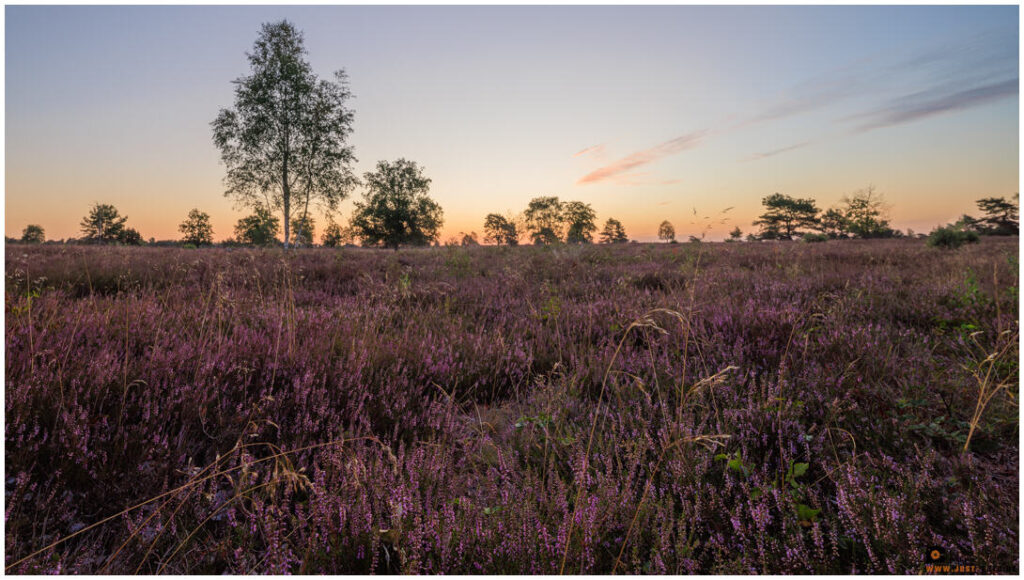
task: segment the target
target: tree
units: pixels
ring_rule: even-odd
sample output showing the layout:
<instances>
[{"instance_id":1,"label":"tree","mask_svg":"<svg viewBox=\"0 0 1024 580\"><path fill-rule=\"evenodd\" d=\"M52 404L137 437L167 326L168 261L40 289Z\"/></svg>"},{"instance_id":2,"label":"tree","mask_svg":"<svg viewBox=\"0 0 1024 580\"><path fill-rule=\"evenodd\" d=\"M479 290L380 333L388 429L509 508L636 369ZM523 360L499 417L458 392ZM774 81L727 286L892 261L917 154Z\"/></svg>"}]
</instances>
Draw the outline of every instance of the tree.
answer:
<instances>
[{"instance_id":1,"label":"tree","mask_svg":"<svg viewBox=\"0 0 1024 580\"><path fill-rule=\"evenodd\" d=\"M485 235L484 242L500 245L504 244L513 246L518 245L518 228L514 221L498 214L491 213L486 216L484 226Z\"/></svg>"},{"instance_id":2,"label":"tree","mask_svg":"<svg viewBox=\"0 0 1024 580\"><path fill-rule=\"evenodd\" d=\"M325 228L321 240L323 246L328 247L336 247L351 243L353 237L350 229L342 227L331 219Z\"/></svg>"},{"instance_id":3,"label":"tree","mask_svg":"<svg viewBox=\"0 0 1024 580\"><path fill-rule=\"evenodd\" d=\"M428 245L438 238L443 219L443 211L437 203L428 197L430 179L424 176L421 168L414 162L399 158L396 162L379 161L375 172L368 172L364 175L368 188L364 195L364 201L356 203L351 222L352 227L366 245L382 244L397 250L400 245Z\"/></svg>"},{"instance_id":4,"label":"tree","mask_svg":"<svg viewBox=\"0 0 1024 580\"><path fill-rule=\"evenodd\" d=\"M276 243L279 230L279 219L272 214L270 210L261 205L255 205L254 214L239 220L235 228L235 237L239 243L260 246L264 246Z\"/></svg>"},{"instance_id":5,"label":"tree","mask_svg":"<svg viewBox=\"0 0 1024 580\"><path fill-rule=\"evenodd\" d=\"M478 237L476 232L464 233L460 232L461 236L460 245L463 246L479 246Z\"/></svg>"},{"instance_id":6,"label":"tree","mask_svg":"<svg viewBox=\"0 0 1024 580\"><path fill-rule=\"evenodd\" d=\"M523 215L526 228L531 234L531 241L535 244L552 244L560 242L562 238L562 228L564 219L563 210L563 205L557 197L551 196L533 198L529 203Z\"/></svg>"},{"instance_id":7,"label":"tree","mask_svg":"<svg viewBox=\"0 0 1024 580\"><path fill-rule=\"evenodd\" d=\"M250 75L235 80L235 109L222 109L212 124L214 142L227 169L225 194L242 206L260 205L266 208L280 208L283 214L285 247L289 246L293 201L303 205L302 215L307 216L310 201L318 200L332 209L347 196L355 181L348 166L355 160L351 147L345 143L352 130L353 113L344 104L351 97L343 71L337 71L333 82L318 79L307 62L302 34L288 21L263 25L252 52L247 54L250 66Z\"/></svg>"},{"instance_id":8,"label":"tree","mask_svg":"<svg viewBox=\"0 0 1024 580\"><path fill-rule=\"evenodd\" d=\"M660 225L658 231L658 238L664 242L675 242L675 231L673 225L669 221L665 220Z\"/></svg>"},{"instance_id":9,"label":"tree","mask_svg":"<svg viewBox=\"0 0 1024 580\"><path fill-rule=\"evenodd\" d=\"M593 234L597 229L595 222L596 214L589 204L585 204L578 201L571 201L564 204L562 208L563 219L568 226L566 236L566 242L571 244L586 243L592 243Z\"/></svg>"},{"instance_id":10,"label":"tree","mask_svg":"<svg viewBox=\"0 0 1024 580\"><path fill-rule=\"evenodd\" d=\"M760 239L782 239L791 240L796 236L803 235L799 228L814 227L817 223L816 215L819 210L815 207L813 199L798 199L778 193L763 198L762 203L768 210L752 223L761 226Z\"/></svg>"},{"instance_id":11,"label":"tree","mask_svg":"<svg viewBox=\"0 0 1024 580\"><path fill-rule=\"evenodd\" d=\"M118 210L112 205L95 203L88 214L81 222L81 230L87 243L113 243L121 240L124 235L127 216L120 216Z\"/></svg>"},{"instance_id":12,"label":"tree","mask_svg":"<svg viewBox=\"0 0 1024 580\"><path fill-rule=\"evenodd\" d=\"M293 218L292 223L292 228L295 233L293 241L295 246L312 246L315 232L315 224L312 216L308 214L304 214Z\"/></svg>"},{"instance_id":13,"label":"tree","mask_svg":"<svg viewBox=\"0 0 1024 580\"><path fill-rule=\"evenodd\" d=\"M830 208L821 215L817 229L824 235L832 239L844 238L848 237L848 224L846 216L841 210L834 208Z\"/></svg>"},{"instance_id":14,"label":"tree","mask_svg":"<svg viewBox=\"0 0 1024 580\"><path fill-rule=\"evenodd\" d=\"M133 228L128 227L123 229L118 237L117 242L126 245L140 245L144 242L142 236L138 231Z\"/></svg>"},{"instance_id":15,"label":"tree","mask_svg":"<svg viewBox=\"0 0 1024 580\"><path fill-rule=\"evenodd\" d=\"M628 241L623 225L617 219L609 218L605 224L601 234L601 243L624 243Z\"/></svg>"},{"instance_id":16,"label":"tree","mask_svg":"<svg viewBox=\"0 0 1024 580\"><path fill-rule=\"evenodd\" d=\"M31 224L25 227L20 241L24 243L35 244L39 244L45 242L45 232L41 225Z\"/></svg>"},{"instance_id":17,"label":"tree","mask_svg":"<svg viewBox=\"0 0 1024 580\"><path fill-rule=\"evenodd\" d=\"M846 231L851 235L858 238L872 238L893 237L893 231L885 215L886 209L882 196L876 192L872 185L858 191L849 197L845 197L841 200L845 205L844 215Z\"/></svg>"},{"instance_id":18,"label":"tree","mask_svg":"<svg viewBox=\"0 0 1024 580\"><path fill-rule=\"evenodd\" d=\"M998 198L991 197L977 200L976 205L985 215L977 220L979 233L991 235L1019 235L1019 215L1018 206L1002 197Z\"/></svg>"},{"instance_id":19,"label":"tree","mask_svg":"<svg viewBox=\"0 0 1024 580\"><path fill-rule=\"evenodd\" d=\"M189 213L185 221L179 225L179 230L183 235L182 242L188 244L192 244L197 246L213 244L213 230L210 221L210 215L197 209L192 209Z\"/></svg>"},{"instance_id":20,"label":"tree","mask_svg":"<svg viewBox=\"0 0 1024 580\"><path fill-rule=\"evenodd\" d=\"M737 226L730 232L728 241L739 242L742 238L743 234L741 229Z\"/></svg>"}]
</instances>

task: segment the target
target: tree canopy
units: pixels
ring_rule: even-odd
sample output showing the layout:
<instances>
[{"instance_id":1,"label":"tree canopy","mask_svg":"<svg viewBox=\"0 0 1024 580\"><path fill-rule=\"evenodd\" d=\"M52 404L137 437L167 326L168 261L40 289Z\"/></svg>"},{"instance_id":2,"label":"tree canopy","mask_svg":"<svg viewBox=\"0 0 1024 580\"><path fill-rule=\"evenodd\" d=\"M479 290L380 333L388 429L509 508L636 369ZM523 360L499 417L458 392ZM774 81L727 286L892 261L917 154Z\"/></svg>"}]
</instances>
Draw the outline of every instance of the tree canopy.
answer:
<instances>
[{"instance_id":1,"label":"tree canopy","mask_svg":"<svg viewBox=\"0 0 1024 580\"><path fill-rule=\"evenodd\" d=\"M492 213L486 216L484 224L485 242L500 245L509 245L513 246L518 245L518 227L514 221L498 214Z\"/></svg>"},{"instance_id":2,"label":"tree canopy","mask_svg":"<svg viewBox=\"0 0 1024 580\"><path fill-rule=\"evenodd\" d=\"M211 245L213 242L213 231L208 214L197 209L192 209L189 213L185 221L179 225L179 230L183 235L182 242L198 246L203 245Z\"/></svg>"},{"instance_id":3,"label":"tree canopy","mask_svg":"<svg viewBox=\"0 0 1024 580\"><path fill-rule=\"evenodd\" d=\"M531 199L523 215L526 230L530 232L531 243L538 244L551 244L560 242L562 238L563 210L563 205L556 196L544 196Z\"/></svg>"},{"instance_id":4,"label":"tree canopy","mask_svg":"<svg viewBox=\"0 0 1024 580\"><path fill-rule=\"evenodd\" d=\"M320 80L313 72L307 60L302 34L288 21L263 25L251 53L247 53L251 73L235 81L235 105L233 109L222 109L212 124L214 142L227 169L225 194L241 205L282 209L285 247L289 245L293 202L302 203L302 216L308 215L310 201L318 201L333 210L356 182L349 165L355 161L353 149L345 143L352 130L353 114L345 104L351 96L344 71L336 71L334 81Z\"/></svg>"},{"instance_id":5,"label":"tree canopy","mask_svg":"<svg viewBox=\"0 0 1024 580\"><path fill-rule=\"evenodd\" d=\"M577 201L563 203L562 212L563 219L567 225L566 238L566 243L574 244L583 243L593 243L593 234L597 229L595 222L596 214L589 204Z\"/></svg>"},{"instance_id":6,"label":"tree canopy","mask_svg":"<svg viewBox=\"0 0 1024 580\"><path fill-rule=\"evenodd\" d=\"M45 232L41 225L31 224L25 227L20 242L27 243L37 244L45 242Z\"/></svg>"},{"instance_id":7,"label":"tree canopy","mask_svg":"<svg viewBox=\"0 0 1024 580\"><path fill-rule=\"evenodd\" d=\"M330 218L324 230L321 239L322 245L326 247L337 247L352 242L352 233L350 228L341 226Z\"/></svg>"},{"instance_id":8,"label":"tree canopy","mask_svg":"<svg viewBox=\"0 0 1024 580\"><path fill-rule=\"evenodd\" d=\"M813 199L794 198L780 193L775 193L762 199L762 203L767 210L752 224L761 226L760 238L765 239L782 239L791 240L803 234L801 228L811 228L817 225L818 221L816 216L819 210L815 205Z\"/></svg>"},{"instance_id":9,"label":"tree canopy","mask_svg":"<svg viewBox=\"0 0 1024 580\"><path fill-rule=\"evenodd\" d=\"M367 189L362 202L357 202L351 221L352 228L365 245L383 245L397 250L400 245L428 245L438 238L443 220L443 212L440 206L428 196L430 179L424 176L421 168L415 162L399 159L393 162L383 161L378 162L376 171L364 174Z\"/></svg>"},{"instance_id":10,"label":"tree canopy","mask_svg":"<svg viewBox=\"0 0 1024 580\"><path fill-rule=\"evenodd\" d=\"M253 214L243 218L238 221L235 228L235 236L238 243L260 246L265 246L277 243L277 236L280 230L278 218L268 209L261 205L255 205Z\"/></svg>"},{"instance_id":11,"label":"tree canopy","mask_svg":"<svg viewBox=\"0 0 1024 580\"><path fill-rule=\"evenodd\" d=\"M1008 201L1003 197L991 197L977 200L977 206L985 215L976 221L976 226L980 233L991 235L1019 235L1019 210L1017 204Z\"/></svg>"},{"instance_id":12,"label":"tree canopy","mask_svg":"<svg viewBox=\"0 0 1024 580\"><path fill-rule=\"evenodd\" d=\"M664 242L675 242L675 230L673 226L669 221L665 220L659 225L658 234L658 238Z\"/></svg>"},{"instance_id":13,"label":"tree canopy","mask_svg":"<svg viewBox=\"0 0 1024 580\"><path fill-rule=\"evenodd\" d=\"M861 238L873 238L892 237L893 231L886 216L886 208L882 196L878 194L872 185L858 191L848 197L844 197L842 201L845 205L843 220L844 230L854 237Z\"/></svg>"},{"instance_id":14,"label":"tree canopy","mask_svg":"<svg viewBox=\"0 0 1024 580\"><path fill-rule=\"evenodd\" d=\"M628 242L628 238L621 222L613 218L608 218L601 233L601 243L623 243Z\"/></svg>"},{"instance_id":15,"label":"tree canopy","mask_svg":"<svg viewBox=\"0 0 1024 580\"><path fill-rule=\"evenodd\" d=\"M85 243L119 243L131 245L141 244L142 240L141 234L132 228L126 227L127 216L121 216L118 211L113 205L95 203L81 223L81 229Z\"/></svg>"}]
</instances>

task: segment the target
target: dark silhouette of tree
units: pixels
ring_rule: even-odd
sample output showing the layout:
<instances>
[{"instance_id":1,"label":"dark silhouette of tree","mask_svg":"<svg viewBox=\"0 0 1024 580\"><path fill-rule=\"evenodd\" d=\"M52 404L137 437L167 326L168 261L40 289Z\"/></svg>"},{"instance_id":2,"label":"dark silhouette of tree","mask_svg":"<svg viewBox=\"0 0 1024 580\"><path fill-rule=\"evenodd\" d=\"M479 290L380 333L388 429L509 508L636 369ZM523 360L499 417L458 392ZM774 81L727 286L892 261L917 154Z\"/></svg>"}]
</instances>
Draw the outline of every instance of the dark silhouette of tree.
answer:
<instances>
[{"instance_id":1,"label":"dark silhouette of tree","mask_svg":"<svg viewBox=\"0 0 1024 580\"><path fill-rule=\"evenodd\" d=\"M205 245L211 245L213 242L213 231L209 215L197 209L192 209L189 213L185 221L179 225L179 231L183 234L182 243L191 244L198 246Z\"/></svg>"},{"instance_id":2,"label":"dark silhouette of tree","mask_svg":"<svg viewBox=\"0 0 1024 580\"><path fill-rule=\"evenodd\" d=\"M88 243L114 243L118 242L127 243L135 237L127 234L125 224L128 216L120 216L118 211L113 205L95 203L88 214L80 223L84 241Z\"/></svg>"},{"instance_id":3,"label":"dark silhouette of tree","mask_svg":"<svg viewBox=\"0 0 1024 580\"><path fill-rule=\"evenodd\" d=\"M658 231L658 238L664 242L675 242L675 230L673 226L669 221L665 220L660 225Z\"/></svg>"},{"instance_id":4,"label":"dark silhouette of tree","mask_svg":"<svg viewBox=\"0 0 1024 580\"><path fill-rule=\"evenodd\" d=\"M345 143L352 130L353 113L344 105L350 97L344 71L336 72L334 82L318 79L307 62L302 34L288 21L263 25L251 53L247 54L250 66L250 75L235 80L235 109L222 109L212 124L214 141L227 168L225 195L232 197L242 206L260 205L266 208L281 208L283 215L285 248L289 246L293 202L302 203L302 216L308 215L309 201L318 200L331 209L345 198L356 181L348 167L355 159L351 147Z\"/></svg>"},{"instance_id":5,"label":"dark silhouette of tree","mask_svg":"<svg viewBox=\"0 0 1024 580\"><path fill-rule=\"evenodd\" d=\"M815 207L813 199L799 199L778 193L763 198L762 203L767 211L752 223L762 227L759 235L760 239L780 239L791 240L803 234L800 228L808 228L816 226L818 221L816 217L819 210Z\"/></svg>"},{"instance_id":6,"label":"dark silhouette of tree","mask_svg":"<svg viewBox=\"0 0 1024 580\"><path fill-rule=\"evenodd\" d=\"M622 223L613 218L609 218L606 222L600 236L601 243L623 243L628 242L628 239Z\"/></svg>"},{"instance_id":7,"label":"dark silhouette of tree","mask_svg":"<svg viewBox=\"0 0 1024 580\"><path fill-rule=\"evenodd\" d=\"M858 191L851 196L842 198L844 205L845 231L854 237L861 238L878 238L893 237L894 233L885 215L886 209L882 196L876 192L872 185Z\"/></svg>"},{"instance_id":8,"label":"dark silhouette of tree","mask_svg":"<svg viewBox=\"0 0 1024 580\"><path fill-rule=\"evenodd\" d=\"M728 241L740 241L743 235L742 230L737 226L730 232Z\"/></svg>"},{"instance_id":9,"label":"dark silhouette of tree","mask_svg":"<svg viewBox=\"0 0 1024 580\"><path fill-rule=\"evenodd\" d=\"M295 246L312 246L315 232L315 224L312 216L308 214L304 214L293 218L292 223L292 229L294 233L293 241Z\"/></svg>"},{"instance_id":10,"label":"dark silhouette of tree","mask_svg":"<svg viewBox=\"0 0 1024 580\"><path fill-rule=\"evenodd\" d=\"M424 176L421 168L414 162L400 159L394 162L379 161L375 172L367 172L364 177L368 188L362 202L357 202L351 221L352 228L362 240L364 245L383 245L397 250L400 245L428 245L438 238L443 219L443 211L437 203L428 197L430 179Z\"/></svg>"},{"instance_id":11,"label":"dark silhouette of tree","mask_svg":"<svg viewBox=\"0 0 1024 580\"><path fill-rule=\"evenodd\" d=\"M817 229L824 235L831 239L848 238L848 225L846 216L841 210L834 208L830 208L820 216Z\"/></svg>"},{"instance_id":12,"label":"dark silhouette of tree","mask_svg":"<svg viewBox=\"0 0 1024 580\"><path fill-rule=\"evenodd\" d=\"M976 221L976 226L980 233L988 235L1019 235L1019 210L1017 204L1008 201L1002 197L991 197L977 200L977 207L985 214Z\"/></svg>"},{"instance_id":13,"label":"dark silhouette of tree","mask_svg":"<svg viewBox=\"0 0 1024 580\"><path fill-rule=\"evenodd\" d=\"M571 201L563 204L562 209L563 220L567 225L566 242L571 244L592 243L593 239L593 234L597 229L595 222L596 214L590 205L577 201Z\"/></svg>"},{"instance_id":14,"label":"dark silhouette of tree","mask_svg":"<svg viewBox=\"0 0 1024 580\"><path fill-rule=\"evenodd\" d=\"M563 210L563 205L556 196L546 196L532 199L523 214L526 230L530 232L531 241L535 244L550 244L559 243L562 238L562 228L564 219Z\"/></svg>"},{"instance_id":15,"label":"dark silhouette of tree","mask_svg":"<svg viewBox=\"0 0 1024 580\"><path fill-rule=\"evenodd\" d=\"M117 242L126 245L141 245L144 241L142 235L136 230L133 228L127 227L122 230Z\"/></svg>"},{"instance_id":16,"label":"dark silhouette of tree","mask_svg":"<svg viewBox=\"0 0 1024 580\"><path fill-rule=\"evenodd\" d=\"M518 245L518 228L514 221L498 214L493 213L486 215L484 226L484 230L485 234L484 241L498 245Z\"/></svg>"},{"instance_id":17,"label":"dark silhouette of tree","mask_svg":"<svg viewBox=\"0 0 1024 580\"><path fill-rule=\"evenodd\" d=\"M328 247L338 247L343 245L352 241L352 233L348 228L344 228L332 220L331 220L325 228L321 240L323 246Z\"/></svg>"},{"instance_id":18,"label":"dark silhouette of tree","mask_svg":"<svg viewBox=\"0 0 1024 580\"><path fill-rule=\"evenodd\" d=\"M40 244L45 242L45 232L41 225L31 224L25 227L20 241L24 243L35 244Z\"/></svg>"},{"instance_id":19,"label":"dark silhouette of tree","mask_svg":"<svg viewBox=\"0 0 1024 580\"><path fill-rule=\"evenodd\" d=\"M272 214L270 210L261 205L255 205L254 214L240 219L235 228L235 237L239 243L258 246L265 246L277 243L277 236L279 232L279 219Z\"/></svg>"},{"instance_id":20,"label":"dark silhouette of tree","mask_svg":"<svg viewBox=\"0 0 1024 580\"><path fill-rule=\"evenodd\" d=\"M476 232L464 233L460 232L461 236L460 245L463 246L479 246L478 237Z\"/></svg>"}]
</instances>

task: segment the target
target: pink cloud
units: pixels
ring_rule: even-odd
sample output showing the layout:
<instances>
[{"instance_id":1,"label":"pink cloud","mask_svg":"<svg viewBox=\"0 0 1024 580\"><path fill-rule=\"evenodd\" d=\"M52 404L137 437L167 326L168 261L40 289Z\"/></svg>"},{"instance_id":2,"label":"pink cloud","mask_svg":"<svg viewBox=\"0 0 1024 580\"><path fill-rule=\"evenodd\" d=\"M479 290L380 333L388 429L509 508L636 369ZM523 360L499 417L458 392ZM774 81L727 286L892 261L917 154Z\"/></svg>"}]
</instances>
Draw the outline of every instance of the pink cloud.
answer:
<instances>
[{"instance_id":1,"label":"pink cloud","mask_svg":"<svg viewBox=\"0 0 1024 580\"><path fill-rule=\"evenodd\" d=\"M637 152L591 172L580 179L576 184L580 185L599 182L619 175L634 168L650 163L659 159L697 146L705 136L708 131L698 131L668 141L651 148Z\"/></svg>"},{"instance_id":2,"label":"pink cloud","mask_svg":"<svg viewBox=\"0 0 1024 580\"><path fill-rule=\"evenodd\" d=\"M579 157L590 154L600 157L604 155L604 144L601 144L589 147L588 147L578 152L573 155L574 158Z\"/></svg>"}]
</instances>

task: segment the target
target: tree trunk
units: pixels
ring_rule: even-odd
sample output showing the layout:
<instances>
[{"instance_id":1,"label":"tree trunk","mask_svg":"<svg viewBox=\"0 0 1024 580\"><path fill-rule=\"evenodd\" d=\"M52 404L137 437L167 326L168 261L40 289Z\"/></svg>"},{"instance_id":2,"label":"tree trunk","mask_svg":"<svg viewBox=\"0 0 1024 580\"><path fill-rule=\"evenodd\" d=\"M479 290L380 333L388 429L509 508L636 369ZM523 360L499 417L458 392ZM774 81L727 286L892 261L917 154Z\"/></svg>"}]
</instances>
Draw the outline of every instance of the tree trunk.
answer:
<instances>
[{"instance_id":1,"label":"tree trunk","mask_svg":"<svg viewBox=\"0 0 1024 580\"><path fill-rule=\"evenodd\" d=\"M290 195L288 179L288 155L286 151L283 158L282 177L282 193L284 220L284 248L289 249L290 217Z\"/></svg>"}]
</instances>

